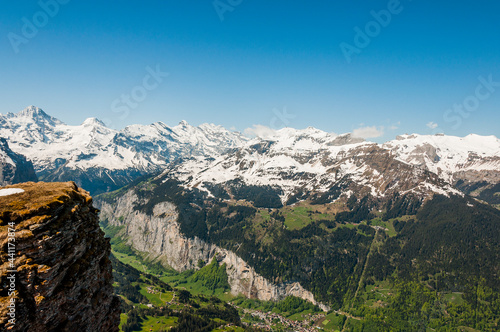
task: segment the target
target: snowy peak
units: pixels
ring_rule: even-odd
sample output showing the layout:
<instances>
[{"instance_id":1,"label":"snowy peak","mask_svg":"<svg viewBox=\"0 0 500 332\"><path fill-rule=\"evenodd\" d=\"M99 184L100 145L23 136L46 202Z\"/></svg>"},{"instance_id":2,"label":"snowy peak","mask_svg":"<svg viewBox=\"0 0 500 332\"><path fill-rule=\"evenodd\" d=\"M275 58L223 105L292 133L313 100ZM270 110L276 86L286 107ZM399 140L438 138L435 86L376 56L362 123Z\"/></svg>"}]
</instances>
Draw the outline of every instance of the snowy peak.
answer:
<instances>
[{"instance_id":1,"label":"snowy peak","mask_svg":"<svg viewBox=\"0 0 500 332\"><path fill-rule=\"evenodd\" d=\"M64 124L59 120L50 116L41 109L35 106L31 105L23 110L17 113L18 114L8 113L7 116L9 118L14 119L14 118L27 123L31 122L40 125L48 125L52 126L60 124Z\"/></svg>"},{"instance_id":2,"label":"snowy peak","mask_svg":"<svg viewBox=\"0 0 500 332\"><path fill-rule=\"evenodd\" d=\"M476 156L483 160L500 157L500 140L494 136L482 136L473 134L465 137L448 136L439 134L437 135L423 135L414 134L398 136L395 140L383 144L384 147L393 151L402 160L409 163L425 167L439 174L438 167L443 171L454 172L470 162Z\"/></svg>"},{"instance_id":3,"label":"snowy peak","mask_svg":"<svg viewBox=\"0 0 500 332\"><path fill-rule=\"evenodd\" d=\"M464 137L460 137L441 134L431 135L410 134L412 135L404 134L396 137L396 140L385 143L388 144L400 144L410 145L423 144L427 143L436 146L444 146L459 150L473 149L476 152L478 148L482 151L494 153L500 151L500 140L493 135L487 136L483 136L475 134L470 134Z\"/></svg>"},{"instance_id":4,"label":"snowy peak","mask_svg":"<svg viewBox=\"0 0 500 332\"><path fill-rule=\"evenodd\" d=\"M212 193L213 187L231 191L235 185L255 186L264 188L270 186L277 192L282 203L291 204L298 200L324 197L325 202L333 202L340 197L348 198L354 193L362 197L368 195L376 199L385 200L396 192L408 193L420 198L425 198L434 193L459 193L436 175L395 159L391 152L374 143L364 142L353 144L322 146L321 149L315 149L320 145L311 147L307 143L305 148L284 149L279 141L250 141L245 147L232 150L218 158L194 158L172 166L164 174L180 181L188 188L197 188ZM308 139L308 143L314 140Z\"/></svg>"},{"instance_id":5,"label":"snowy peak","mask_svg":"<svg viewBox=\"0 0 500 332\"><path fill-rule=\"evenodd\" d=\"M97 127L95 126L102 127L106 127L106 125L100 120L94 117L93 117L86 119L82 124L82 126L87 127Z\"/></svg>"},{"instance_id":6,"label":"snowy peak","mask_svg":"<svg viewBox=\"0 0 500 332\"><path fill-rule=\"evenodd\" d=\"M473 195L478 195L483 198L481 192L485 190L492 190L500 181L500 140L494 136L483 136L472 134L464 137L448 136L440 134L436 135L423 135L414 134L398 136L395 140L386 143L382 146L391 151L399 160L436 174L445 181L454 185L464 192Z\"/></svg>"},{"instance_id":7,"label":"snowy peak","mask_svg":"<svg viewBox=\"0 0 500 332\"><path fill-rule=\"evenodd\" d=\"M18 113L18 116L25 117L36 117L40 116L44 117L48 117L48 115L41 109L35 106L31 105L26 108Z\"/></svg>"},{"instance_id":8,"label":"snowy peak","mask_svg":"<svg viewBox=\"0 0 500 332\"><path fill-rule=\"evenodd\" d=\"M460 181L470 183L485 181L489 184L500 183L500 140L493 136L469 135L465 137L438 135L403 135L382 145L365 141L348 133L339 135L310 127L303 129L284 128L279 130L266 129L264 137L249 138L238 132L230 131L221 126L205 123L195 127L184 121L171 128L161 121L148 125L130 125L120 131L112 130L96 118L88 118L79 126L66 125L33 105L16 114L0 115L0 137L6 137L13 152L29 156L41 180L62 181L83 179L92 183L86 189L98 182L106 183L101 192L114 189L143 174L162 170L170 166L171 173L190 186L203 188L203 183L222 184L228 181L238 180L250 185L280 187L283 201L301 191L323 193L342 182L345 190L370 192L374 196L384 196L385 192L401 190L423 192L432 187L435 192L444 188L440 181L456 185ZM173 160L184 160L172 166ZM254 135L262 128L256 126Z\"/></svg>"},{"instance_id":9,"label":"snowy peak","mask_svg":"<svg viewBox=\"0 0 500 332\"><path fill-rule=\"evenodd\" d=\"M327 149L332 146L340 146L352 144L365 143L365 140L361 138L354 138L350 133L339 135L334 133L330 133L311 127L305 129L283 128L274 132L272 135L268 135L264 138L257 137L248 143L248 145L252 145L260 141L266 141L273 142L273 147L274 151L306 151L313 152Z\"/></svg>"},{"instance_id":10,"label":"snowy peak","mask_svg":"<svg viewBox=\"0 0 500 332\"><path fill-rule=\"evenodd\" d=\"M488 184L484 188L500 182L500 147L499 140L493 136L470 135L464 138L449 136L404 135L382 145L364 141L349 134L335 135L311 127L301 130L284 128L265 138L254 138L241 147L230 151L218 158L194 158L168 168L167 174L183 182L186 187L194 187L211 192L211 188L230 188L235 182L250 186L270 186L280 191L280 199L284 203L317 195L328 195L327 201L333 201L342 194L349 195L353 193L384 199L396 193L409 194L424 198L437 193L446 195L453 194L462 194L453 186L460 179L472 182L486 181Z\"/></svg>"}]
</instances>

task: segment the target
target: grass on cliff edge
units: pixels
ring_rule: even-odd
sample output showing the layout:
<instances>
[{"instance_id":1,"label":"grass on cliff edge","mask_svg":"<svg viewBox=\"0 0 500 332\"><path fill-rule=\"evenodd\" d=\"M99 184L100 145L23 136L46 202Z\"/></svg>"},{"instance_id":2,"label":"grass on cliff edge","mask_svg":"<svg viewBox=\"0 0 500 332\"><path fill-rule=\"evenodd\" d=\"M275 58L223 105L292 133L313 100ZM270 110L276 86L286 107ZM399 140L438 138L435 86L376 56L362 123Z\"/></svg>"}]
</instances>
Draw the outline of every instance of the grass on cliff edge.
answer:
<instances>
[{"instance_id":1,"label":"grass on cliff edge","mask_svg":"<svg viewBox=\"0 0 500 332\"><path fill-rule=\"evenodd\" d=\"M93 199L84 189L79 189L74 182L54 183L36 182L28 182L19 184L2 187L0 189L15 188L23 189L25 192L4 196L0 201L0 226L4 226L7 222L12 221L17 222L20 218L24 219L31 216L41 216L61 205L70 201L79 199L89 203ZM32 218L29 222L24 220L22 227L39 222L44 220L44 218Z\"/></svg>"}]
</instances>

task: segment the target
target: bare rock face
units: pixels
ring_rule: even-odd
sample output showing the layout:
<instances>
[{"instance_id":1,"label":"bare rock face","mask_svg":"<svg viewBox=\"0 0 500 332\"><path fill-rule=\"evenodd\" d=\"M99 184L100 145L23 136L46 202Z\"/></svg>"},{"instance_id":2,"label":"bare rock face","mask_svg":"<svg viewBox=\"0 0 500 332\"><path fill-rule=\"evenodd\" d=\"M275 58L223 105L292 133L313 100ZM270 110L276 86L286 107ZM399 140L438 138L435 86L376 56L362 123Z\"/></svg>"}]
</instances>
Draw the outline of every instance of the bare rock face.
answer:
<instances>
[{"instance_id":1,"label":"bare rock face","mask_svg":"<svg viewBox=\"0 0 500 332\"><path fill-rule=\"evenodd\" d=\"M12 151L5 139L0 137L0 186L8 185L22 182L33 181L37 181L37 177L33 165L30 161L27 161L25 157Z\"/></svg>"},{"instance_id":2,"label":"bare rock face","mask_svg":"<svg viewBox=\"0 0 500 332\"><path fill-rule=\"evenodd\" d=\"M92 199L87 192L77 187L73 182L61 183L35 183L31 182L0 188L0 270L0 330L17 331L118 331L120 310L119 300L113 293L111 264L109 259L110 245L98 225L98 210L92 206Z\"/></svg>"}]
</instances>

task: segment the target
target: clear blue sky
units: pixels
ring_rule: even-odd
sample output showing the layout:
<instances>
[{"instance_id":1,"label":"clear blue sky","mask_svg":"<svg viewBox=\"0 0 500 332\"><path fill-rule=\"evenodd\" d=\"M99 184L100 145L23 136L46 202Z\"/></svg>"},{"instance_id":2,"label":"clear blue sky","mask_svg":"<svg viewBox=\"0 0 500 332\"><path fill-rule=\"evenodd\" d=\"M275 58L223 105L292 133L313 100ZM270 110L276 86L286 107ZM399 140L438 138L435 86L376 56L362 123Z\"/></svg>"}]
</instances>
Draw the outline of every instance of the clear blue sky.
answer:
<instances>
[{"instance_id":1,"label":"clear blue sky","mask_svg":"<svg viewBox=\"0 0 500 332\"><path fill-rule=\"evenodd\" d=\"M242 131L256 124L276 128L286 125L298 128L313 126L326 131L341 133L355 130L377 141L384 141L402 133L430 133L434 130L461 136L471 133L500 136L500 83L486 86L478 78L500 82L500 2L496 0L435 2L422 0L382 1L302 1L218 0L219 14L213 0L155 1L61 1L57 13L45 14L38 1L14 1L4 4L0 13L0 113L16 112L33 103L68 124L78 124L88 117L98 117L117 129L133 123L148 124L159 120L173 126L183 119L194 125L209 122ZM352 53L348 62L340 45L355 47L356 26L363 31L369 26L369 45L357 44L357 53ZM391 22L376 23L371 11L389 10ZM170 73L160 83L148 78L148 68ZM135 97L127 103L119 98L133 92ZM468 109L452 109L453 105L466 102ZM36 34L25 27L30 24L38 25ZM56 0L42 0L41 3L52 3ZM291 116L276 116L284 111Z\"/></svg>"}]
</instances>

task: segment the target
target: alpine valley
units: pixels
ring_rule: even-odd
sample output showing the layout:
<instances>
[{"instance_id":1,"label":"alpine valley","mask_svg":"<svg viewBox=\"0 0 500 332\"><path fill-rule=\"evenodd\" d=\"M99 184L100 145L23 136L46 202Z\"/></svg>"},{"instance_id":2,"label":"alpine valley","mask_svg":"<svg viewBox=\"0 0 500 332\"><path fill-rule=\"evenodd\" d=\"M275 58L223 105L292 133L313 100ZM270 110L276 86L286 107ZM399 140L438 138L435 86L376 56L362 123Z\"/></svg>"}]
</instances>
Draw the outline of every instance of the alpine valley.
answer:
<instances>
[{"instance_id":1,"label":"alpine valley","mask_svg":"<svg viewBox=\"0 0 500 332\"><path fill-rule=\"evenodd\" d=\"M368 142L349 133L338 135L310 127L302 130L283 128L264 138L251 138L209 123L194 127L183 121L172 128L160 122L149 125L133 125L116 132L94 118L85 120L80 126L69 126L32 106L16 114L0 115L0 156L9 169L8 184L23 181L13 175L18 168L34 180L29 168L31 161L39 181L73 181L94 196L94 204L100 211L101 226L111 241L115 292L122 298L122 331L162 330L183 331L242 331L247 330L310 331L497 331L500 326L500 140L493 136L402 135L383 144Z\"/></svg>"}]
</instances>

